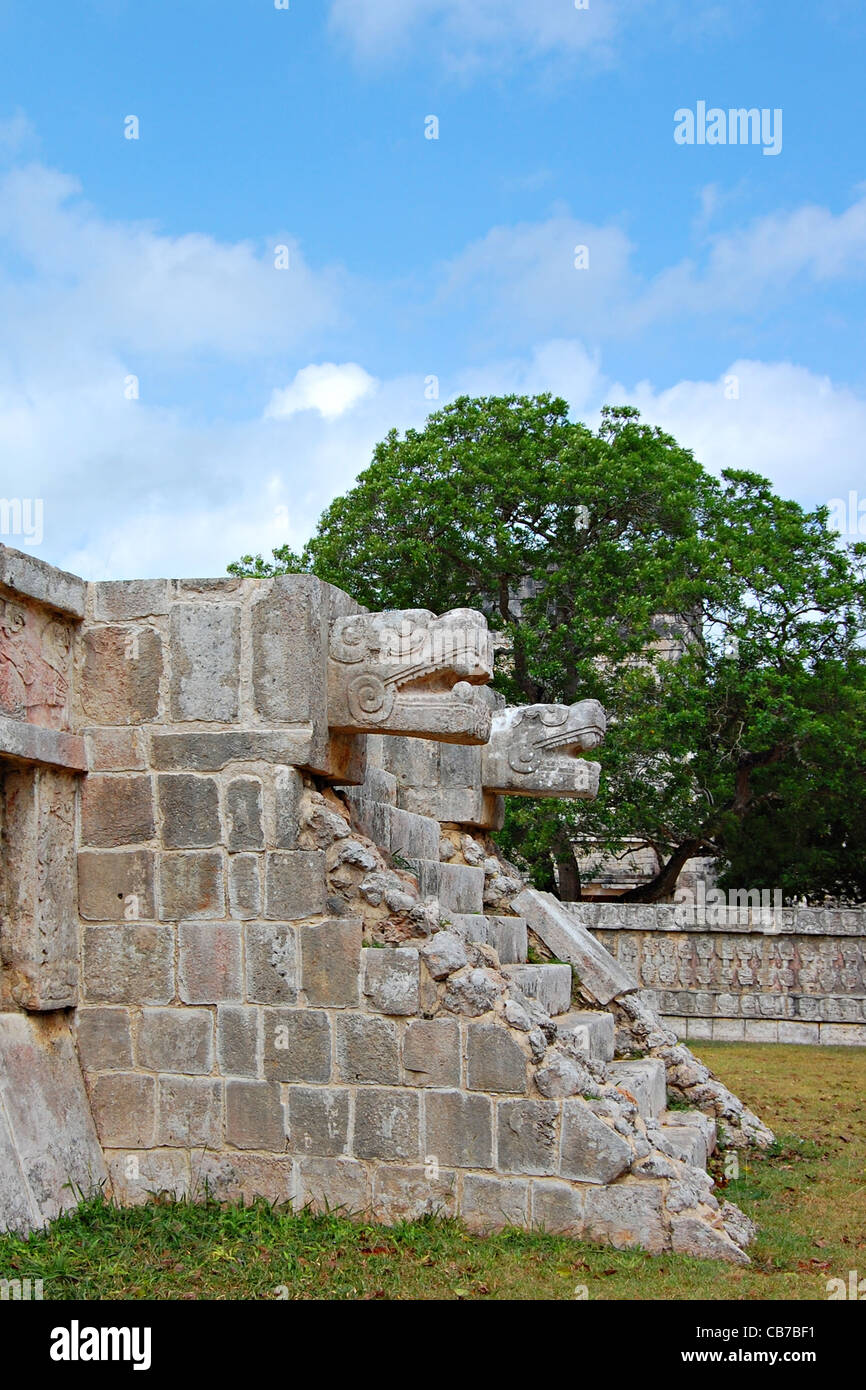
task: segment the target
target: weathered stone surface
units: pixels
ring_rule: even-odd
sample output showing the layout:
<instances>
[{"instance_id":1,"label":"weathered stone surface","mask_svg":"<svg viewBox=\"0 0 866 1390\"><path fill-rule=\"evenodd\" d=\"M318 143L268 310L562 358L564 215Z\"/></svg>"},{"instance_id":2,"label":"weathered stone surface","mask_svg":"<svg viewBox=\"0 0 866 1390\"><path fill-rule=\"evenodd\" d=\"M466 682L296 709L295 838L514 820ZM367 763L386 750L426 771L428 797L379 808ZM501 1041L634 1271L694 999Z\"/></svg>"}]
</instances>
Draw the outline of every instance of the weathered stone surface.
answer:
<instances>
[{"instance_id":1,"label":"weathered stone surface","mask_svg":"<svg viewBox=\"0 0 866 1390\"><path fill-rule=\"evenodd\" d=\"M260 1149L283 1152L286 1145L286 1130L279 1082L230 1079L225 1082L226 1126L226 1142L233 1147L243 1149Z\"/></svg>"},{"instance_id":2,"label":"weathered stone surface","mask_svg":"<svg viewBox=\"0 0 866 1390\"><path fill-rule=\"evenodd\" d=\"M296 931L291 925L272 923L248 923L244 929L246 956L246 990L249 1001L265 1004L293 1004L297 1002L298 978Z\"/></svg>"},{"instance_id":3,"label":"weathered stone surface","mask_svg":"<svg viewBox=\"0 0 866 1390\"><path fill-rule=\"evenodd\" d=\"M403 1036L403 1067L406 1084L420 1086L457 1087L461 1080L461 1042L458 1021L444 1019L428 1020L416 1019L409 1024Z\"/></svg>"},{"instance_id":4,"label":"weathered stone surface","mask_svg":"<svg viewBox=\"0 0 866 1390\"><path fill-rule=\"evenodd\" d=\"M16 759L81 772L88 770L85 744L80 736L27 723L20 719L0 715L0 753Z\"/></svg>"},{"instance_id":5,"label":"weathered stone surface","mask_svg":"<svg viewBox=\"0 0 866 1390\"><path fill-rule=\"evenodd\" d=\"M289 1141L292 1151L326 1157L334 1157L345 1153L348 1145L349 1111L349 1090L333 1088L290 1086L287 1093Z\"/></svg>"},{"instance_id":6,"label":"weathered stone surface","mask_svg":"<svg viewBox=\"0 0 866 1390\"><path fill-rule=\"evenodd\" d=\"M159 1077L159 1121L157 1142L161 1145L171 1147L220 1149L223 1142L222 1117L222 1082L207 1077L170 1075Z\"/></svg>"},{"instance_id":7,"label":"weathered stone surface","mask_svg":"<svg viewBox=\"0 0 866 1390\"><path fill-rule=\"evenodd\" d=\"M457 1177L453 1171L418 1167L407 1167L391 1164L377 1168L374 1172L372 1206L374 1219L389 1225L402 1221L415 1221L427 1216L453 1217L456 1213Z\"/></svg>"},{"instance_id":8,"label":"weathered stone surface","mask_svg":"<svg viewBox=\"0 0 866 1390\"><path fill-rule=\"evenodd\" d=\"M110 626L85 631L83 637L84 665L80 680L81 702L85 723L105 725L142 725L156 720L159 712L159 693L164 661L161 636L153 628L136 626Z\"/></svg>"},{"instance_id":9,"label":"weathered stone surface","mask_svg":"<svg viewBox=\"0 0 866 1390\"><path fill-rule=\"evenodd\" d=\"M171 849L202 848L217 845L221 839L218 786L213 777L188 774L160 774L157 778L157 793L161 825L162 844Z\"/></svg>"},{"instance_id":10,"label":"weathered stone surface","mask_svg":"<svg viewBox=\"0 0 866 1390\"><path fill-rule=\"evenodd\" d=\"M55 1218L61 1211L78 1204L77 1188L87 1195L96 1190L107 1175L69 1027L62 1016L31 1017L13 1013L0 1013L0 1230L27 1231Z\"/></svg>"},{"instance_id":11,"label":"weathered stone surface","mask_svg":"<svg viewBox=\"0 0 866 1390\"><path fill-rule=\"evenodd\" d=\"M467 1094L458 1090L439 1091L431 1090L425 1096L426 1127L424 1149L427 1162L433 1155L439 1163L467 1168L491 1168L493 1164L493 1104L487 1096Z\"/></svg>"},{"instance_id":12,"label":"weathered stone surface","mask_svg":"<svg viewBox=\"0 0 866 1390\"><path fill-rule=\"evenodd\" d=\"M577 1238L584 1233L585 1191L568 1184L554 1181L537 1180L532 1183L531 1204L531 1226L556 1234L562 1234Z\"/></svg>"},{"instance_id":13,"label":"weathered stone surface","mask_svg":"<svg viewBox=\"0 0 866 1390\"><path fill-rule=\"evenodd\" d=\"M242 950L240 925L233 923L183 922L178 929L179 953L179 994L185 1004L210 1004L240 999L242 992Z\"/></svg>"},{"instance_id":14,"label":"weathered stone surface","mask_svg":"<svg viewBox=\"0 0 866 1390\"><path fill-rule=\"evenodd\" d=\"M160 855L160 919L164 921L216 918L225 917L225 890L223 878L223 858L220 850L169 851Z\"/></svg>"},{"instance_id":15,"label":"weathered stone surface","mask_svg":"<svg viewBox=\"0 0 866 1390\"><path fill-rule=\"evenodd\" d=\"M287 1081L327 1082L330 1078L331 1066L331 1030L328 1015L323 1010L301 1009L267 1009L263 1017L264 1051L264 1069L266 1078Z\"/></svg>"},{"instance_id":16,"label":"weathered stone surface","mask_svg":"<svg viewBox=\"0 0 866 1390\"><path fill-rule=\"evenodd\" d=\"M81 578L38 559L32 555L0 544L0 583L21 594L32 598L76 619L82 619L85 611L86 583Z\"/></svg>"},{"instance_id":17,"label":"weathered stone surface","mask_svg":"<svg viewBox=\"0 0 866 1390\"><path fill-rule=\"evenodd\" d=\"M609 1079L620 1089L624 1091L636 1101L639 1111L644 1118L658 1118L666 1108L666 1075L664 1062L660 1058L651 1057L610 1063L608 1070Z\"/></svg>"},{"instance_id":18,"label":"weathered stone surface","mask_svg":"<svg viewBox=\"0 0 866 1390\"><path fill-rule=\"evenodd\" d=\"M357 1157L363 1159L416 1160L420 1157L419 1130L419 1094L405 1090L371 1087L357 1091L355 1101L354 1151Z\"/></svg>"},{"instance_id":19,"label":"weathered stone surface","mask_svg":"<svg viewBox=\"0 0 866 1390\"><path fill-rule=\"evenodd\" d=\"M506 989L505 981L492 970L467 966L449 976L443 1002L446 1009L451 1012L473 1017L489 1012Z\"/></svg>"},{"instance_id":20,"label":"weathered stone surface","mask_svg":"<svg viewBox=\"0 0 866 1390\"><path fill-rule=\"evenodd\" d=\"M174 931L168 927L128 924L121 926L87 927L83 934L83 984L86 1001L96 1003L139 1004L167 1004L175 995L174 962Z\"/></svg>"},{"instance_id":21,"label":"weathered stone surface","mask_svg":"<svg viewBox=\"0 0 866 1390\"><path fill-rule=\"evenodd\" d=\"M175 721L193 720L229 722L237 718L239 705L240 665L240 608L234 604L174 604L171 614L172 667L171 688L171 715Z\"/></svg>"},{"instance_id":22,"label":"weathered stone surface","mask_svg":"<svg viewBox=\"0 0 866 1390\"><path fill-rule=\"evenodd\" d=\"M593 1112L583 1100L564 1100L562 1107L562 1141L560 1170L563 1176L576 1181L593 1184L609 1184L628 1169L634 1158L634 1153L628 1142L614 1128Z\"/></svg>"},{"instance_id":23,"label":"weathered stone surface","mask_svg":"<svg viewBox=\"0 0 866 1390\"><path fill-rule=\"evenodd\" d=\"M564 1053L551 1050L535 1073L536 1086L545 1098L562 1098L582 1094L598 1094L597 1082L581 1060Z\"/></svg>"},{"instance_id":24,"label":"weathered stone surface","mask_svg":"<svg viewBox=\"0 0 866 1390\"><path fill-rule=\"evenodd\" d=\"M576 968L581 985L599 1004L606 1004L619 995L637 989L637 983L567 910L550 894L526 888L512 903L515 911L522 916L559 960L568 962Z\"/></svg>"},{"instance_id":25,"label":"weathered stone surface","mask_svg":"<svg viewBox=\"0 0 866 1390\"><path fill-rule=\"evenodd\" d=\"M195 1156L193 1163L194 1196L200 1201L206 1193L218 1201L251 1203L258 1198L263 1198L271 1204L280 1205L299 1202L299 1184L296 1163L292 1157L284 1155L235 1152L216 1154L206 1152Z\"/></svg>"},{"instance_id":26,"label":"weathered stone surface","mask_svg":"<svg viewBox=\"0 0 866 1390\"><path fill-rule=\"evenodd\" d=\"M467 1031L467 1064L468 1088L473 1091L525 1094L527 1087L527 1058L507 1028L500 1024L470 1024Z\"/></svg>"},{"instance_id":27,"label":"weathered stone surface","mask_svg":"<svg viewBox=\"0 0 866 1390\"><path fill-rule=\"evenodd\" d=\"M75 1038L82 1067L87 1071L132 1069L133 1065L132 1044L129 1011L123 1008L82 1007L77 1010L74 1018Z\"/></svg>"},{"instance_id":28,"label":"weathered stone surface","mask_svg":"<svg viewBox=\"0 0 866 1390\"><path fill-rule=\"evenodd\" d=\"M463 941L457 933L452 931L441 931L433 934L420 949L421 956L434 979L442 979L465 966L468 962L468 955Z\"/></svg>"},{"instance_id":29,"label":"weathered stone surface","mask_svg":"<svg viewBox=\"0 0 866 1390\"><path fill-rule=\"evenodd\" d=\"M396 1083L400 1080L398 1034L395 1024L383 1018L353 1013L337 1016L336 1025L337 1036L336 1051L338 1075L342 1081L353 1083Z\"/></svg>"},{"instance_id":30,"label":"weathered stone surface","mask_svg":"<svg viewBox=\"0 0 866 1390\"><path fill-rule=\"evenodd\" d=\"M498 1167L500 1171L522 1174L554 1174L558 1167L559 1122L560 1108L556 1102L543 1100L500 1101L498 1108Z\"/></svg>"},{"instance_id":31,"label":"weathered stone surface","mask_svg":"<svg viewBox=\"0 0 866 1390\"><path fill-rule=\"evenodd\" d=\"M141 771L145 769L145 762L142 750L142 736L138 730L125 728L118 729L104 728L95 728L86 731L87 766L92 773L123 771Z\"/></svg>"},{"instance_id":32,"label":"weathered stone surface","mask_svg":"<svg viewBox=\"0 0 866 1390\"><path fill-rule=\"evenodd\" d=\"M468 1173L463 1179L461 1209L462 1219L470 1230L482 1233L502 1229L509 1226L524 1227L528 1224L529 1181L489 1177Z\"/></svg>"},{"instance_id":33,"label":"weathered stone surface","mask_svg":"<svg viewBox=\"0 0 866 1390\"><path fill-rule=\"evenodd\" d=\"M420 972L418 949L408 948L367 949L363 951L364 981L364 993L370 1007L388 1015L410 1015L418 1013Z\"/></svg>"},{"instance_id":34,"label":"weathered stone surface","mask_svg":"<svg viewBox=\"0 0 866 1390\"><path fill-rule=\"evenodd\" d=\"M226 790L227 836L228 848L233 851L262 849L264 845L263 812L263 794L261 781L257 778L241 777L231 780Z\"/></svg>"},{"instance_id":35,"label":"weathered stone surface","mask_svg":"<svg viewBox=\"0 0 866 1390\"><path fill-rule=\"evenodd\" d=\"M166 579L103 581L93 584L94 606L94 617L99 621L114 622L167 614L169 610L169 587Z\"/></svg>"},{"instance_id":36,"label":"weathered stone surface","mask_svg":"<svg viewBox=\"0 0 866 1390\"><path fill-rule=\"evenodd\" d=\"M262 1063L262 1033L261 1012L259 1008L238 1004L225 1003L218 1006L217 1015L217 1058L219 1069L224 1076L256 1078L260 1075Z\"/></svg>"},{"instance_id":37,"label":"weathered stone surface","mask_svg":"<svg viewBox=\"0 0 866 1390\"><path fill-rule=\"evenodd\" d=\"M149 1148L154 1146L156 1133L156 1078L129 1072L115 1072L94 1076L89 1087L91 1108L101 1144L107 1148Z\"/></svg>"},{"instance_id":38,"label":"weathered stone surface","mask_svg":"<svg viewBox=\"0 0 866 1390\"><path fill-rule=\"evenodd\" d=\"M357 1005L359 996L359 980L361 961L362 922L360 918L346 917L313 924L303 924L298 927L301 961L301 982L309 1005L343 1007Z\"/></svg>"},{"instance_id":39,"label":"weathered stone surface","mask_svg":"<svg viewBox=\"0 0 866 1390\"><path fill-rule=\"evenodd\" d=\"M361 1214L369 1210L371 1196L368 1170L364 1164L348 1159L332 1159L305 1156L298 1159L297 1166L300 1181L299 1192L299 1203L317 1211L331 1211L340 1210L349 1215Z\"/></svg>"},{"instance_id":40,"label":"weathered stone surface","mask_svg":"<svg viewBox=\"0 0 866 1390\"><path fill-rule=\"evenodd\" d=\"M571 1003L572 975L570 966L563 964L516 964L501 967L506 977L516 985L523 995L536 1000L549 1015L566 1014Z\"/></svg>"},{"instance_id":41,"label":"weathered stone surface","mask_svg":"<svg viewBox=\"0 0 866 1390\"><path fill-rule=\"evenodd\" d=\"M157 1072L171 1072L191 1075L210 1073L213 1063L213 1022L211 1013L205 1009L144 1008L139 1019L137 1042L137 1057L139 1068Z\"/></svg>"},{"instance_id":42,"label":"weathered stone surface","mask_svg":"<svg viewBox=\"0 0 866 1390\"><path fill-rule=\"evenodd\" d=\"M101 776L92 774L83 783L81 805L81 836L83 844L95 847L110 848L144 843L152 839L155 833L150 777L146 776Z\"/></svg>"},{"instance_id":43,"label":"weathered stone surface","mask_svg":"<svg viewBox=\"0 0 866 1390\"><path fill-rule=\"evenodd\" d=\"M589 1187L586 1192L586 1235L589 1239L607 1242L617 1249L642 1248L654 1254L665 1249L666 1241L663 1219L663 1182L642 1179L636 1180L626 1177L610 1186Z\"/></svg>"},{"instance_id":44,"label":"weathered stone surface","mask_svg":"<svg viewBox=\"0 0 866 1390\"><path fill-rule=\"evenodd\" d=\"M220 771L232 762L264 761L278 766L303 765L309 761L311 738L309 728L278 730L232 730L194 733L154 732L151 738L153 767L162 771Z\"/></svg>"},{"instance_id":45,"label":"weathered stone surface","mask_svg":"<svg viewBox=\"0 0 866 1390\"><path fill-rule=\"evenodd\" d=\"M481 783L486 793L539 797L594 798L598 788L599 766L578 756L603 742L606 726L604 711L596 700L585 700L571 705L541 704L500 709L494 712L490 739L481 754Z\"/></svg>"},{"instance_id":46,"label":"weathered stone surface","mask_svg":"<svg viewBox=\"0 0 866 1390\"><path fill-rule=\"evenodd\" d=\"M247 920L261 916L261 876L260 869L262 856L251 853L229 854L228 865L229 905L232 917Z\"/></svg>"},{"instance_id":47,"label":"weathered stone surface","mask_svg":"<svg viewBox=\"0 0 866 1390\"><path fill-rule=\"evenodd\" d=\"M470 914L481 913L484 909L484 873L483 869L466 865L445 863L437 865L439 885L438 890L440 903L443 913Z\"/></svg>"},{"instance_id":48,"label":"weathered stone surface","mask_svg":"<svg viewBox=\"0 0 866 1390\"><path fill-rule=\"evenodd\" d=\"M291 921L324 914L326 894L324 853L317 851L274 851L267 855L265 916L272 920Z\"/></svg>"},{"instance_id":49,"label":"weathered stone surface","mask_svg":"<svg viewBox=\"0 0 866 1390\"><path fill-rule=\"evenodd\" d=\"M165 1148L130 1152L126 1150L107 1150L105 1155L114 1200L125 1206L143 1205L156 1196L166 1196L179 1201L190 1194L190 1155L183 1149Z\"/></svg>"},{"instance_id":50,"label":"weathered stone surface","mask_svg":"<svg viewBox=\"0 0 866 1390\"><path fill-rule=\"evenodd\" d=\"M155 916L154 891L154 853L149 850L81 850L78 856L78 890L80 915L87 921L148 920Z\"/></svg>"},{"instance_id":51,"label":"weathered stone surface","mask_svg":"<svg viewBox=\"0 0 866 1390\"><path fill-rule=\"evenodd\" d=\"M750 1263L748 1256L727 1234L724 1230L713 1226L705 1219L684 1213L671 1215L671 1246L675 1252L705 1259L724 1259L730 1262L745 1265Z\"/></svg>"},{"instance_id":52,"label":"weathered stone surface","mask_svg":"<svg viewBox=\"0 0 866 1390\"><path fill-rule=\"evenodd\" d=\"M476 699L472 686L492 679L492 644L484 616L470 609L457 609L438 617L426 610L387 611L375 614L357 614L337 618L331 625L328 659L328 724L336 730L425 736L461 743L484 743L489 735L491 715L487 705Z\"/></svg>"}]
</instances>

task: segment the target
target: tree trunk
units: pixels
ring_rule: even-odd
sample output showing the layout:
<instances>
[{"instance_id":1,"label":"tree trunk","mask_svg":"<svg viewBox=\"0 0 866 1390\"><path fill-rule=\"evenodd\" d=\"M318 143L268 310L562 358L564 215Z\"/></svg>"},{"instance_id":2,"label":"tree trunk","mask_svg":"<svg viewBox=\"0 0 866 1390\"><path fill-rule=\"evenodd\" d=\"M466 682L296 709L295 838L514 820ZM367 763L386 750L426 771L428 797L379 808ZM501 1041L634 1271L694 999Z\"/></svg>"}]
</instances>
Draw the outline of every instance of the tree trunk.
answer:
<instances>
[{"instance_id":1,"label":"tree trunk","mask_svg":"<svg viewBox=\"0 0 866 1390\"><path fill-rule=\"evenodd\" d=\"M560 901L566 902L575 902L582 900L582 888L580 872L571 842L565 835L554 841L553 851L556 863Z\"/></svg>"},{"instance_id":2,"label":"tree trunk","mask_svg":"<svg viewBox=\"0 0 866 1390\"><path fill-rule=\"evenodd\" d=\"M686 862L703 848L703 839L686 841L678 847L650 882L634 888L619 896L618 901L648 902L657 902L672 895L679 875Z\"/></svg>"}]
</instances>

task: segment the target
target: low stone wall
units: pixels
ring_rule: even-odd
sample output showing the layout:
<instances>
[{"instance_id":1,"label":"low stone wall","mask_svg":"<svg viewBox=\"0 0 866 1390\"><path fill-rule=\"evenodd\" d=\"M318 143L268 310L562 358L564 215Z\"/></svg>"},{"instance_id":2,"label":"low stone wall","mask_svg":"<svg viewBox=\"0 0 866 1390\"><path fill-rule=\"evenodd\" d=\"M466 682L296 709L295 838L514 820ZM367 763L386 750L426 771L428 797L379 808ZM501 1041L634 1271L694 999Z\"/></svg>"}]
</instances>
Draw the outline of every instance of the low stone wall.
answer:
<instances>
[{"instance_id":1,"label":"low stone wall","mask_svg":"<svg viewBox=\"0 0 866 1390\"><path fill-rule=\"evenodd\" d=\"M737 908L707 909L706 920L688 920L689 910L665 904L583 903L569 905L569 910L655 997L655 1005L667 1022L684 1038L818 1044L866 1045L866 908L830 909L800 907L755 909Z\"/></svg>"}]
</instances>

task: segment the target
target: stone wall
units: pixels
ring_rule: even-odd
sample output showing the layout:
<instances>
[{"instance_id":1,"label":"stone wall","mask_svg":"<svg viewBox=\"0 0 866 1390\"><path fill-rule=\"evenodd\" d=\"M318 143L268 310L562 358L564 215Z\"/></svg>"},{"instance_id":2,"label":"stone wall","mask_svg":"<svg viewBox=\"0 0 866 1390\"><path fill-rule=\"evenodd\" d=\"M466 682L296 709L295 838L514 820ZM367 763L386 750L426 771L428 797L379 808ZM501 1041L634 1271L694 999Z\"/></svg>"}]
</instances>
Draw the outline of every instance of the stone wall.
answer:
<instances>
[{"instance_id":1,"label":"stone wall","mask_svg":"<svg viewBox=\"0 0 866 1390\"><path fill-rule=\"evenodd\" d=\"M704 920L687 921L688 909L669 905L602 903L569 904L569 911L598 938L653 995L659 1012L683 1038L824 1044L866 1045L866 909L707 907Z\"/></svg>"}]
</instances>

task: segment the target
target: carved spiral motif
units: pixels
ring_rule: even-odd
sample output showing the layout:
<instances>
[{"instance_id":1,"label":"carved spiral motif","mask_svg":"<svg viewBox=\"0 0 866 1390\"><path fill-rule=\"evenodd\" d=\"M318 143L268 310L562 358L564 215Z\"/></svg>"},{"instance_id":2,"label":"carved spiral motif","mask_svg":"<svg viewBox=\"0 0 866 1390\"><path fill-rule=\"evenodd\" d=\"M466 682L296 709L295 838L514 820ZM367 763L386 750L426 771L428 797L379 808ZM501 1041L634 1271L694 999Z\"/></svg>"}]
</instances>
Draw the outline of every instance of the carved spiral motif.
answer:
<instances>
[{"instance_id":1,"label":"carved spiral motif","mask_svg":"<svg viewBox=\"0 0 866 1390\"><path fill-rule=\"evenodd\" d=\"M512 770L518 774L525 775L533 772L536 768L540 759L541 750L537 744L533 744L527 737L512 744L509 751L509 764Z\"/></svg>"},{"instance_id":2,"label":"carved spiral motif","mask_svg":"<svg viewBox=\"0 0 866 1390\"><path fill-rule=\"evenodd\" d=\"M330 650L332 659L347 664L354 664L364 659L369 650L369 625L366 616L358 615L341 621L335 624L331 637Z\"/></svg>"},{"instance_id":3,"label":"carved spiral motif","mask_svg":"<svg viewBox=\"0 0 866 1390\"><path fill-rule=\"evenodd\" d=\"M392 711L395 701L394 689L386 686L376 675L368 672L357 675L349 683L347 689L347 704L353 720L358 723L378 724L384 722Z\"/></svg>"}]
</instances>

